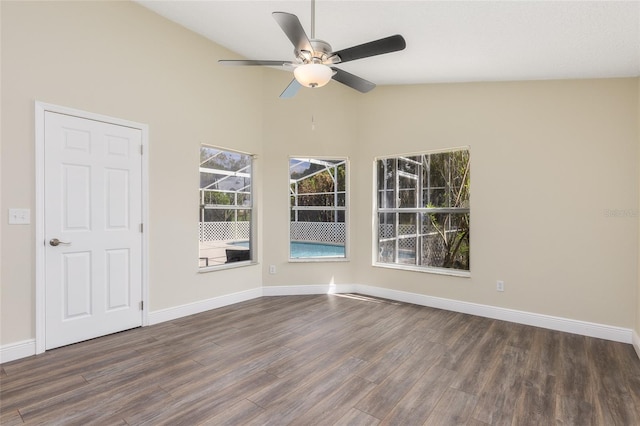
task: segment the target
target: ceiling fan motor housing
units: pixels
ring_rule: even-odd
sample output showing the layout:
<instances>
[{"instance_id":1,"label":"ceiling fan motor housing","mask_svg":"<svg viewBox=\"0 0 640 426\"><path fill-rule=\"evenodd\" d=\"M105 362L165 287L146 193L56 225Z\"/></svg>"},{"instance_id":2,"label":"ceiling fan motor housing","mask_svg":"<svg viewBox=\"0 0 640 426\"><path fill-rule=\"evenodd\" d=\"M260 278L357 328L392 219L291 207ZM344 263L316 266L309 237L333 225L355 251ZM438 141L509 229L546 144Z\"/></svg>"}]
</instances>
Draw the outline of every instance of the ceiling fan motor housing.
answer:
<instances>
[{"instance_id":1,"label":"ceiling fan motor housing","mask_svg":"<svg viewBox=\"0 0 640 426\"><path fill-rule=\"evenodd\" d=\"M314 52L300 51L294 50L294 53L299 60L304 64L313 63L338 63L334 58L338 59L337 55L333 55L331 45L326 41L318 39L312 39L310 42Z\"/></svg>"}]
</instances>

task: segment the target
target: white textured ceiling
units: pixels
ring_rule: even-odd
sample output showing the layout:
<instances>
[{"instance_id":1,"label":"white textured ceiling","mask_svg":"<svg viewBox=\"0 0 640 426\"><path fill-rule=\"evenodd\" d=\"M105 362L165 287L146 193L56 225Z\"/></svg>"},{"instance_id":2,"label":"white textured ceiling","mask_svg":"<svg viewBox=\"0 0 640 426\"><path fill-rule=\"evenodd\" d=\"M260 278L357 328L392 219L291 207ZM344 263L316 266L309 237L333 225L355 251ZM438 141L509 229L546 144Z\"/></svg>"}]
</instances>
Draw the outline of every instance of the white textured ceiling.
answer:
<instances>
[{"instance_id":1,"label":"white textured ceiling","mask_svg":"<svg viewBox=\"0 0 640 426\"><path fill-rule=\"evenodd\" d=\"M316 0L316 37L330 43L334 51L391 35L402 34L408 47L403 51L355 61L338 66L377 84L395 84L619 77L640 76L640 1L415 1ZM139 0L138 3L176 22L249 59L293 60L293 47L271 15L274 10L296 14L310 37L311 4L310 0L269 1L226 0L192 1L182 0L160 1Z\"/></svg>"}]
</instances>

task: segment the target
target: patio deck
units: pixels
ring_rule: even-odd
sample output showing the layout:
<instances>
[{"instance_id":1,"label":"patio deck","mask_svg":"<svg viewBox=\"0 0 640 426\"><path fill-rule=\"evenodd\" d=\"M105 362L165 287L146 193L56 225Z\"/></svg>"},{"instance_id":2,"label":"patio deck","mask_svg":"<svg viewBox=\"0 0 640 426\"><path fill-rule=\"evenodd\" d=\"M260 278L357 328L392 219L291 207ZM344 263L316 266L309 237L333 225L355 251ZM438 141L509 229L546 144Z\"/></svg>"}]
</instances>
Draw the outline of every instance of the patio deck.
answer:
<instances>
[{"instance_id":1,"label":"patio deck","mask_svg":"<svg viewBox=\"0 0 640 426\"><path fill-rule=\"evenodd\" d=\"M210 241L200 242L200 250L199 265L200 267L215 266L221 265L227 262L226 249L244 250L248 250L248 248L234 244L241 241L235 240L219 240L217 241Z\"/></svg>"}]
</instances>

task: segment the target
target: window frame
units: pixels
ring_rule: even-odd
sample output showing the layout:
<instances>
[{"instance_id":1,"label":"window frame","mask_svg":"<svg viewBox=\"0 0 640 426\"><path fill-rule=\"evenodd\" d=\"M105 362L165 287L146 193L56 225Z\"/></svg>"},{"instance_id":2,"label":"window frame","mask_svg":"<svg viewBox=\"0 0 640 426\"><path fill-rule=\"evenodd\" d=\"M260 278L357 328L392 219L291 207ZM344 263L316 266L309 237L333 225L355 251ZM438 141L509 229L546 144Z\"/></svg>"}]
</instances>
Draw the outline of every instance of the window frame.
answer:
<instances>
[{"instance_id":1,"label":"window frame","mask_svg":"<svg viewBox=\"0 0 640 426\"><path fill-rule=\"evenodd\" d=\"M396 260L392 263L379 261L380 243L384 239L380 237L380 215L387 213L396 215L396 221L395 234L389 239L399 240L402 235L398 234L398 222L400 214L416 214L416 226L415 239L422 238L417 230L419 214L440 214L444 213L469 214L469 223L471 211L469 194L469 205L465 207L380 207L380 192L390 190L386 187L380 188L378 164L380 160L396 160L410 157L431 155L461 151L466 151L470 162L471 150L469 146L458 147L399 154L379 156L374 158L373 165L373 185L372 210L373 214L372 227L372 263L373 267L379 267L462 277L471 277L471 264L468 269L458 269L423 265L419 265L417 259L415 264L406 264L400 263ZM434 189L434 187L422 187L418 185L414 191ZM395 180L397 185L400 176L405 173L395 173ZM391 188L396 196L402 188ZM400 202L399 197L395 200L396 205ZM416 257L418 257L419 250L416 248ZM471 186L469 177L469 187ZM417 200L422 199L418 196Z\"/></svg>"},{"instance_id":2,"label":"window frame","mask_svg":"<svg viewBox=\"0 0 640 426\"><path fill-rule=\"evenodd\" d=\"M287 196L288 206L288 219L289 223L288 230L288 262L292 263L317 262L346 262L350 261L350 219L349 215L350 207L350 159L346 156L332 156L322 155L318 156L308 155L290 155L288 159L288 171L287 175L288 185L288 192ZM291 161L296 159L302 160L333 161L342 162L345 167L345 186L344 191L334 191L336 194L344 192L344 205L322 206L306 206L300 209L300 206L294 207L291 204ZM291 230L292 216L295 211L331 211L336 215L343 211L344 217L344 256L328 256L306 257L292 257L291 248L291 243L296 241L292 239Z\"/></svg>"},{"instance_id":3,"label":"window frame","mask_svg":"<svg viewBox=\"0 0 640 426\"><path fill-rule=\"evenodd\" d=\"M233 210L237 213L242 210L248 211L249 217L249 259L211 265L200 266L200 262L201 256L199 256L198 267L198 272L202 273L255 265L258 263L257 248L257 219L255 216L256 209L255 200L255 186L253 185L255 178L255 171L256 155L246 152L238 150L205 143L200 143L199 147L200 153L203 148L209 148L227 153L235 154L246 156L250 159L250 181L248 194L249 196L249 205L237 205L237 196L235 204L220 204L208 208L214 210ZM200 201L198 223L203 223L204 216L203 199L202 187L198 189ZM240 194L240 191L228 191L222 190L221 193L231 193ZM200 159L199 174L199 181L202 168L203 162ZM234 173L227 171L225 174L233 176L241 171L238 171ZM199 233L198 244L202 242L200 235L203 231L199 228ZM198 254L201 254L199 246Z\"/></svg>"}]
</instances>

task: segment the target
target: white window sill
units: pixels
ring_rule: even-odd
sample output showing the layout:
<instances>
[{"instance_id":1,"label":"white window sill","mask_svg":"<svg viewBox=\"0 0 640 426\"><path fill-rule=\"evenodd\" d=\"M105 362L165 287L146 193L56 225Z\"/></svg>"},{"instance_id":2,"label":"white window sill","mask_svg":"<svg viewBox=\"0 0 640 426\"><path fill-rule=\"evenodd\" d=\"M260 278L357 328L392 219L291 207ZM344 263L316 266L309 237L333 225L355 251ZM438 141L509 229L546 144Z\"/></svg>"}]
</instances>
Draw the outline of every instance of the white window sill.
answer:
<instances>
[{"instance_id":1,"label":"white window sill","mask_svg":"<svg viewBox=\"0 0 640 426\"><path fill-rule=\"evenodd\" d=\"M250 261L240 261L238 262L234 262L226 264L217 265L215 266L201 267L198 269L198 273L205 273L223 270L232 269L250 266L256 265L260 264L258 262Z\"/></svg>"},{"instance_id":2,"label":"white window sill","mask_svg":"<svg viewBox=\"0 0 640 426\"><path fill-rule=\"evenodd\" d=\"M451 276L467 278L471 278L471 272L469 271L455 270L443 268L434 268L422 267L410 265L405 265L385 263L374 262L372 266L377 267L393 269L410 271L417 272Z\"/></svg>"}]
</instances>

